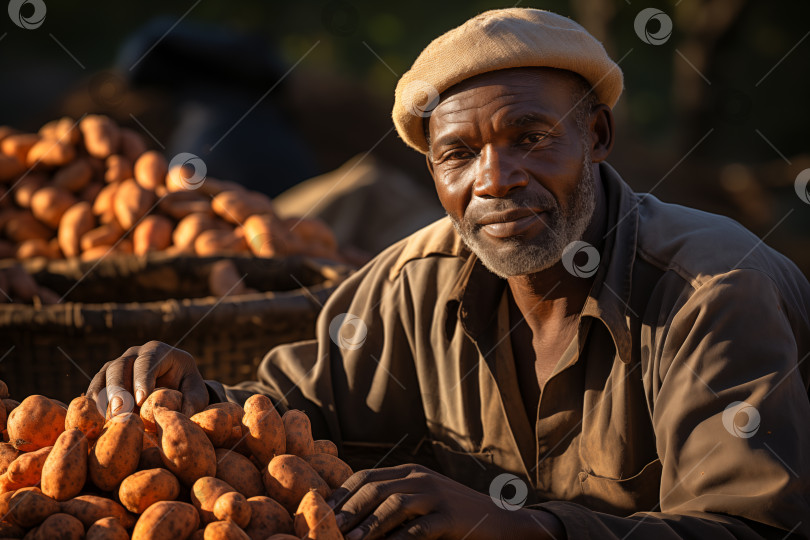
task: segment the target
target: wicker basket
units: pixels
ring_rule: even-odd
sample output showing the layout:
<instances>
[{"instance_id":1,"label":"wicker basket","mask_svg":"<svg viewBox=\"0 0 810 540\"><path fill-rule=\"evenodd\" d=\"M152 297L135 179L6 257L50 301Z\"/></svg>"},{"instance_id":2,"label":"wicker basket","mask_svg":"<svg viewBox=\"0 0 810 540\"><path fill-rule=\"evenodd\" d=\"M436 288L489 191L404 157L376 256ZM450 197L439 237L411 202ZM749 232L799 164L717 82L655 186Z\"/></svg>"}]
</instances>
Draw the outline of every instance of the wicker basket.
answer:
<instances>
[{"instance_id":1,"label":"wicker basket","mask_svg":"<svg viewBox=\"0 0 810 540\"><path fill-rule=\"evenodd\" d=\"M211 265L224 257L206 258L160 255L119 257L94 263L76 261L30 261L24 265L38 282L64 296L62 303L46 306L0 305L0 378L8 384L12 397L20 398L35 393L67 401L85 391L91 378L105 362L117 358L128 348L152 340L164 341L190 352L196 359L204 377L230 384L253 377L260 360L274 345L313 337L316 317L323 303L334 289L349 273L349 268L306 258L263 259L248 257L229 257L236 265L248 286L266 292L223 298L208 297L208 275Z\"/></svg>"}]
</instances>

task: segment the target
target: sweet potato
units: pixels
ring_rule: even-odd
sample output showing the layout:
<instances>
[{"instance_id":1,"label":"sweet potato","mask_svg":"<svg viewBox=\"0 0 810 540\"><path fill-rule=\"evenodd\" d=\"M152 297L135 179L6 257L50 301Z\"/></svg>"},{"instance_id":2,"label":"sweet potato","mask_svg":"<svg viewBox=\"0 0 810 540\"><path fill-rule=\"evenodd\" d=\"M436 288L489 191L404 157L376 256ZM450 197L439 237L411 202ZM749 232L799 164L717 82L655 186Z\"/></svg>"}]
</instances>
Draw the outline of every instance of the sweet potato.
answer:
<instances>
[{"instance_id":1,"label":"sweet potato","mask_svg":"<svg viewBox=\"0 0 810 540\"><path fill-rule=\"evenodd\" d=\"M39 136L45 139L57 140L74 145L78 143L80 139L80 133L76 123L73 118L67 116L47 122L38 131Z\"/></svg>"},{"instance_id":2,"label":"sweet potato","mask_svg":"<svg viewBox=\"0 0 810 540\"><path fill-rule=\"evenodd\" d=\"M296 239L296 243L301 252L325 258L334 258L337 254L337 242L333 232L323 221L313 218L299 218L295 217L282 220L282 226Z\"/></svg>"},{"instance_id":3,"label":"sweet potato","mask_svg":"<svg viewBox=\"0 0 810 540\"><path fill-rule=\"evenodd\" d=\"M26 163L27 155L31 148L41 140L40 136L36 134L22 133L5 137L0 143L0 150L3 154L13 157L22 164Z\"/></svg>"},{"instance_id":4,"label":"sweet potato","mask_svg":"<svg viewBox=\"0 0 810 540\"><path fill-rule=\"evenodd\" d=\"M133 179L129 179L120 183L115 195L113 202L113 208L115 216L118 222L125 230L129 230L138 223L141 218L146 215L155 202L155 196L153 192L142 188Z\"/></svg>"},{"instance_id":5,"label":"sweet potato","mask_svg":"<svg viewBox=\"0 0 810 540\"><path fill-rule=\"evenodd\" d=\"M121 141L121 134L118 126L108 117L101 115L87 115L80 121L79 126L83 136L85 148L90 155L100 159L104 159L118 151Z\"/></svg>"},{"instance_id":6,"label":"sweet potato","mask_svg":"<svg viewBox=\"0 0 810 540\"><path fill-rule=\"evenodd\" d=\"M158 407L163 407L173 411L180 411L182 406L182 393L176 390L165 388L157 388L150 394L141 406L139 413L144 425L145 431L156 434L157 430L154 419L154 410Z\"/></svg>"},{"instance_id":7,"label":"sweet potato","mask_svg":"<svg viewBox=\"0 0 810 540\"><path fill-rule=\"evenodd\" d=\"M9 408L7 403L5 402L9 397L9 392L7 384L4 381L0 380L0 397L4 400L4 404L10 412L14 407ZM19 405L19 403L16 404Z\"/></svg>"},{"instance_id":8,"label":"sweet potato","mask_svg":"<svg viewBox=\"0 0 810 540\"><path fill-rule=\"evenodd\" d=\"M288 233L281 225L279 221L274 215L251 215L244 223L242 227L246 239L251 251L256 255L262 257L273 257L285 255L290 251L290 246L291 240Z\"/></svg>"},{"instance_id":9,"label":"sweet potato","mask_svg":"<svg viewBox=\"0 0 810 540\"><path fill-rule=\"evenodd\" d=\"M58 501L64 501L74 497L81 491L87 479L88 449L88 442L83 432L77 429L70 429L62 433L56 441L46 460L42 469L41 486L43 493Z\"/></svg>"},{"instance_id":10,"label":"sweet potato","mask_svg":"<svg viewBox=\"0 0 810 540\"><path fill-rule=\"evenodd\" d=\"M119 242L118 246L108 245L100 245L84 250L80 256L80 260L85 261L92 261L104 258L107 256L126 253L125 251L119 248L120 244Z\"/></svg>"},{"instance_id":11,"label":"sweet potato","mask_svg":"<svg viewBox=\"0 0 810 540\"><path fill-rule=\"evenodd\" d=\"M76 198L69 192L64 189L51 186L45 186L36 191L31 200L31 211L36 218L49 227L56 228L65 212L77 202Z\"/></svg>"},{"instance_id":12,"label":"sweet potato","mask_svg":"<svg viewBox=\"0 0 810 540\"><path fill-rule=\"evenodd\" d=\"M274 456L285 453L286 439L282 420L269 398L260 394L255 394L246 400L244 408L245 413L242 422L246 432L243 431L246 443L252 454L258 459L262 466L266 465Z\"/></svg>"},{"instance_id":13,"label":"sweet potato","mask_svg":"<svg viewBox=\"0 0 810 540\"><path fill-rule=\"evenodd\" d=\"M215 196L211 202L211 206L214 212L227 221L234 224L239 225L243 224L248 217L255 214L271 214L274 212L272 202L269 197L257 192L248 192L241 190L234 190L232 191L225 191Z\"/></svg>"},{"instance_id":14,"label":"sweet potato","mask_svg":"<svg viewBox=\"0 0 810 540\"><path fill-rule=\"evenodd\" d=\"M249 540L248 536L237 524L227 521L216 521L207 525L204 532L204 540Z\"/></svg>"},{"instance_id":15,"label":"sweet potato","mask_svg":"<svg viewBox=\"0 0 810 540\"><path fill-rule=\"evenodd\" d=\"M33 395L26 398L9 414L7 426L11 443L18 449L27 452L53 445L57 438L65 430L65 419L67 411L48 398L40 395Z\"/></svg>"},{"instance_id":16,"label":"sweet potato","mask_svg":"<svg viewBox=\"0 0 810 540\"><path fill-rule=\"evenodd\" d=\"M151 251L158 251L166 249L172 243L172 223L168 218L158 215L151 215L145 217L135 228L132 236L134 253L138 255L143 255Z\"/></svg>"},{"instance_id":17,"label":"sweet potato","mask_svg":"<svg viewBox=\"0 0 810 540\"><path fill-rule=\"evenodd\" d=\"M157 468L165 468L161 455L159 447L156 446L143 449L140 456L138 466L138 470L147 470ZM149 434L146 432L145 436Z\"/></svg>"},{"instance_id":18,"label":"sweet potato","mask_svg":"<svg viewBox=\"0 0 810 540\"><path fill-rule=\"evenodd\" d=\"M247 501L251 508L251 520L245 531L252 540L264 540L270 535L277 533L293 533L293 520L290 514L281 504L269 497L263 496L257 496L248 499Z\"/></svg>"},{"instance_id":19,"label":"sweet potato","mask_svg":"<svg viewBox=\"0 0 810 540\"><path fill-rule=\"evenodd\" d=\"M87 529L85 540L129 540L129 536L119 520L114 517L106 517L98 520Z\"/></svg>"},{"instance_id":20,"label":"sweet potato","mask_svg":"<svg viewBox=\"0 0 810 540\"><path fill-rule=\"evenodd\" d=\"M102 189L105 185L98 182L89 182L79 193L79 199L93 204L96 198Z\"/></svg>"},{"instance_id":21,"label":"sweet potato","mask_svg":"<svg viewBox=\"0 0 810 540\"><path fill-rule=\"evenodd\" d=\"M339 458L330 454L312 454L304 456L305 461L324 479L331 489L335 489L341 486L353 473L351 467Z\"/></svg>"},{"instance_id":22,"label":"sweet potato","mask_svg":"<svg viewBox=\"0 0 810 540\"><path fill-rule=\"evenodd\" d=\"M242 276L240 276L238 269L232 260L226 259L218 261L211 266L208 282L210 291L213 296L222 297L229 295L239 295L244 294L248 290L245 284Z\"/></svg>"},{"instance_id":23,"label":"sweet potato","mask_svg":"<svg viewBox=\"0 0 810 540\"><path fill-rule=\"evenodd\" d=\"M16 491L9 491L0 493L0 516L2 516L4 521L8 522L9 506L9 501Z\"/></svg>"},{"instance_id":24,"label":"sweet potato","mask_svg":"<svg viewBox=\"0 0 810 540\"><path fill-rule=\"evenodd\" d=\"M5 475L7 486L11 489L18 489L24 487L36 486L40 484L42 471L45 462L53 446L48 446L34 451L23 453L9 465Z\"/></svg>"},{"instance_id":25,"label":"sweet potato","mask_svg":"<svg viewBox=\"0 0 810 540\"><path fill-rule=\"evenodd\" d=\"M190 419L203 430L215 448L223 446L229 439L231 435L233 426L233 418L228 412L222 409L208 409L193 415Z\"/></svg>"},{"instance_id":26,"label":"sweet potato","mask_svg":"<svg viewBox=\"0 0 810 540\"><path fill-rule=\"evenodd\" d=\"M168 172L168 163L165 157L158 152L154 151L148 151L141 155L135 163L134 168L134 176L139 185L146 189L153 190L157 187L164 184L166 176Z\"/></svg>"},{"instance_id":27,"label":"sweet potato","mask_svg":"<svg viewBox=\"0 0 810 540\"><path fill-rule=\"evenodd\" d=\"M30 208L31 203L34 193L44 186L48 183L48 178L44 174L38 173L29 173L16 182L13 189L14 199L17 205L23 208Z\"/></svg>"},{"instance_id":28,"label":"sweet potato","mask_svg":"<svg viewBox=\"0 0 810 540\"><path fill-rule=\"evenodd\" d=\"M302 540L298 537L290 534L274 534L266 538L266 540Z\"/></svg>"},{"instance_id":29,"label":"sweet potato","mask_svg":"<svg viewBox=\"0 0 810 540\"><path fill-rule=\"evenodd\" d=\"M132 540L178 540L188 538L199 526L199 516L195 508L188 503L175 501L160 501L147 508L137 521L132 534Z\"/></svg>"},{"instance_id":30,"label":"sweet potato","mask_svg":"<svg viewBox=\"0 0 810 540\"><path fill-rule=\"evenodd\" d=\"M286 438L286 453L294 454L303 457L313 453L314 449L314 442L312 437L310 420L304 412L299 410L288 410L282 417Z\"/></svg>"},{"instance_id":31,"label":"sweet potato","mask_svg":"<svg viewBox=\"0 0 810 540\"><path fill-rule=\"evenodd\" d=\"M83 252L99 246L113 246L122 236L124 231L116 221L113 221L99 226L89 231L82 236L80 240L80 246Z\"/></svg>"},{"instance_id":32,"label":"sweet potato","mask_svg":"<svg viewBox=\"0 0 810 540\"><path fill-rule=\"evenodd\" d=\"M216 473L216 477L232 486L238 492L248 498L264 494L265 491L260 472L246 456L231 450L222 448L216 450L217 464Z\"/></svg>"},{"instance_id":33,"label":"sweet potato","mask_svg":"<svg viewBox=\"0 0 810 540\"><path fill-rule=\"evenodd\" d=\"M180 220L194 213L199 213L209 215L213 217L213 211L211 209L210 200L206 198L200 193L193 191L178 191L176 192L170 192L160 196L159 209L164 213L175 219Z\"/></svg>"},{"instance_id":34,"label":"sweet potato","mask_svg":"<svg viewBox=\"0 0 810 540\"><path fill-rule=\"evenodd\" d=\"M58 232L58 240L59 246L65 257L71 257L78 256L80 252L80 241L83 235L94 229L95 221L90 203L86 202L78 202L67 210L63 215L59 223Z\"/></svg>"},{"instance_id":35,"label":"sweet potato","mask_svg":"<svg viewBox=\"0 0 810 540\"><path fill-rule=\"evenodd\" d=\"M106 517L113 517L117 519L125 529L132 527L136 518L131 514L120 504L110 499L94 495L80 495L67 501L61 502L61 512L66 513L80 520L87 529L97 521Z\"/></svg>"},{"instance_id":36,"label":"sweet potato","mask_svg":"<svg viewBox=\"0 0 810 540\"><path fill-rule=\"evenodd\" d=\"M26 166L31 167L39 165L46 167L60 167L69 163L75 158L76 154L74 146L68 143L47 139L40 139L37 143L32 146L26 156Z\"/></svg>"},{"instance_id":37,"label":"sweet potato","mask_svg":"<svg viewBox=\"0 0 810 540\"><path fill-rule=\"evenodd\" d=\"M65 426L66 430L75 429L82 431L89 440L95 440L100 436L105 423L105 419L93 398L83 395L72 400L68 407L65 422Z\"/></svg>"},{"instance_id":38,"label":"sweet potato","mask_svg":"<svg viewBox=\"0 0 810 540\"><path fill-rule=\"evenodd\" d=\"M243 234L239 230L219 229L213 229L201 232L194 242L194 250L197 255L202 256L209 256L227 253L241 253L247 251L248 247Z\"/></svg>"},{"instance_id":39,"label":"sweet potato","mask_svg":"<svg viewBox=\"0 0 810 540\"><path fill-rule=\"evenodd\" d=\"M129 159L119 154L114 154L107 157L105 161L105 167L104 180L108 183L120 182L129 179L133 177L133 166Z\"/></svg>"},{"instance_id":40,"label":"sweet potato","mask_svg":"<svg viewBox=\"0 0 810 540\"><path fill-rule=\"evenodd\" d=\"M83 524L76 518L68 514L62 513L54 513L45 519L38 528L33 540L81 540L85 538L85 530Z\"/></svg>"},{"instance_id":41,"label":"sweet potato","mask_svg":"<svg viewBox=\"0 0 810 540\"><path fill-rule=\"evenodd\" d=\"M235 489L227 483L212 476L204 476L197 479L193 484L191 488L191 502L198 511L203 525L215 520L213 511L217 500L226 493L235 492Z\"/></svg>"},{"instance_id":42,"label":"sweet potato","mask_svg":"<svg viewBox=\"0 0 810 540\"><path fill-rule=\"evenodd\" d=\"M327 440L315 440L313 443L313 454L329 454L338 457L338 451L337 447L333 441Z\"/></svg>"},{"instance_id":43,"label":"sweet potato","mask_svg":"<svg viewBox=\"0 0 810 540\"><path fill-rule=\"evenodd\" d=\"M78 192L87 186L91 181L93 177L93 169L88 159L80 158L65 166L58 170L53 176L52 185L73 192Z\"/></svg>"},{"instance_id":44,"label":"sweet potato","mask_svg":"<svg viewBox=\"0 0 810 540\"><path fill-rule=\"evenodd\" d=\"M9 413L21 404L17 401L7 397L2 399L2 402L5 408L7 413ZM6 384L1 381L0 382L4 385ZM6 387L6 394L8 391ZM0 387L0 390L2 390L2 387Z\"/></svg>"},{"instance_id":45,"label":"sweet potato","mask_svg":"<svg viewBox=\"0 0 810 540\"><path fill-rule=\"evenodd\" d=\"M15 448L9 443L0 443L0 475L6 472L9 466L21 453L20 451Z\"/></svg>"},{"instance_id":46,"label":"sweet potato","mask_svg":"<svg viewBox=\"0 0 810 540\"><path fill-rule=\"evenodd\" d=\"M333 511L317 491L309 491L303 497L295 514L294 523L295 536L308 540L342 540L343 536L339 531Z\"/></svg>"},{"instance_id":47,"label":"sweet potato","mask_svg":"<svg viewBox=\"0 0 810 540\"><path fill-rule=\"evenodd\" d=\"M251 518L251 508L243 494L234 491L222 495L215 501L213 512L217 520L233 522L241 528L245 528L248 524Z\"/></svg>"},{"instance_id":48,"label":"sweet potato","mask_svg":"<svg viewBox=\"0 0 810 540\"><path fill-rule=\"evenodd\" d=\"M53 236L53 232L39 221L28 211L21 211L17 212L9 210L10 215L4 226L5 233L8 238L15 242L20 243L30 240L41 240L46 241Z\"/></svg>"},{"instance_id":49,"label":"sweet potato","mask_svg":"<svg viewBox=\"0 0 810 540\"><path fill-rule=\"evenodd\" d=\"M156 468L136 472L124 479L118 489L119 500L124 507L131 512L138 514L142 513L155 502L175 500L180 495L180 485L176 477L170 472L163 468Z\"/></svg>"},{"instance_id":50,"label":"sweet potato","mask_svg":"<svg viewBox=\"0 0 810 540\"><path fill-rule=\"evenodd\" d=\"M162 458L166 467L179 478L184 485L191 486L199 477L214 476L216 471L216 457L214 448L202 429L181 413L162 408L158 408L154 413L155 422L157 426Z\"/></svg>"},{"instance_id":51,"label":"sweet potato","mask_svg":"<svg viewBox=\"0 0 810 540\"><path fill-rule=\"evenodd\" d=\"M22 528L6 521L0 521L0 538L7 539L18 539L23 538L25 534L25 530Z\"/></svg>"},{"instance_id":52,"label":"sweet potato","mask_svg":"<svg viewBox=\"0 0 810 540\"><path fill-rule=\"evenodd\" d=\"M6 182L22 174L26 169L24 163L20 162L16 157L0 154L0 182Z\"/></svg>"},{"instance_id":53,"label":"sweet potato","mask_svg":"<svg viewBox=\"0 0 810 540\"><path fill-rule=\"evenodd\" d=\"M203 170L198 170L198 165L205 165L198 162L192 161L186 161L184 163L170 167L165 178L165 184L168 191L173 192L190 191L195 190L205 184L207 171Z\"/></svg>"},{"instance_id":54,"label":"sweet potato","mask_svg":"<svg viewBox=\"0 0 810 540\"><path fill-rule=\"evenodd\" d=\"M219 229L223 230L229 228L226 224L206 213L192 213L182 218L179 222L174 230L172 237L174 245L183 250L189 249L193 248L194 242L201 233L208 230Z\"/></svg>"},{"instance_id":55,"label":"sweet potato","mask_svg":"<svg viewBox=\"0 0 810 540\"><path fill-rule=\"evenodd\" d=\"M51 259L59 258L62 254L57 243L54 250L54 244L47 240L40 238L34 238L25 241L19 244L16 251L16 258L21 260L39 257L45 257Z\"/></svg>"},{"instance_id":56,"label":"sweet potato","mask_svg":"<svg viewBox=\"0 0 810 540\"><path fill-rule=\"evenodd\" d=\"M235 403L231 402L223 402L219 403L214 403L207 406L204 410L219 409L225 410L234 419L234 423L240 423L244 415L244 409L239 405Z\"/></svg>"},{"instance_id":57,"label":"sweet potato","mask_svg":"<svg viewBox=\"0 0 810 540\"><path fill-rule=\"evenodd\" d=\"M147 146L142 136L136 132L126 128L120 128L120 153L129 159L133 163L135 163L139 156L147 151Z\"/></svg>"},{"instance_id":58,"label":"sweet potato","mask_svg":"<svg viewBox=\"0 0 810 540\"><path fill-rule=\"evenodd\" d=\"M329 486L308 463L301 458L291 454L283 454L274 457L263 471L263 481L269 496L281 503L290 513L294 512L304 495L311 490L315 490L323 497L327 497L330 492Z\"/></svg>"},{"instance_id":59,"label":"sweet potato","mask_svg":"<svg viewBox=\"0 0 810 540\"><path fill-rule=\"evenodd\" d=\"M100 490L111 491L125 478L134 472L137 468L142 447L144 425L140 418L135 413L126 413L114 417L107 424L90 453L89 460L89 473L92 481Z\"/></svg>"},{"instance_id":60,"label":"sweet potato","mask_svg":"<svg viewBox=\"0 0 810 540\"><path fill-rule=\"evenodd\" d=\"M114 204L115 196L120 186L119 183L105 185L98 194L93 204L93 212L99 219L100 223L109 223L115 220Z\"/></svg>"},{"instance_id":61,"label":"sweet potato","mask_svg":"<svg viewBox=\"0 0 810 540\"><path fill-rule=\"evenodd\" d=\"M40 524L48 517L60 511L60 506L58 502L43 494L39 488L33 487L26 487L17 490L8 501L9 510L7 520L23 528L30 528Z\"/></svg>"},{"instance_id":62,"label":"sweet potato","mask_svg":"<svg viewBox=\"0 0 810 540\"><path fill-rule=\"evenodd\" d=\"M150 448L159 448L159 442L157 438L156 434L145 431L144 433L142 449L144 450Z\"/></svg>"}]
</instances>

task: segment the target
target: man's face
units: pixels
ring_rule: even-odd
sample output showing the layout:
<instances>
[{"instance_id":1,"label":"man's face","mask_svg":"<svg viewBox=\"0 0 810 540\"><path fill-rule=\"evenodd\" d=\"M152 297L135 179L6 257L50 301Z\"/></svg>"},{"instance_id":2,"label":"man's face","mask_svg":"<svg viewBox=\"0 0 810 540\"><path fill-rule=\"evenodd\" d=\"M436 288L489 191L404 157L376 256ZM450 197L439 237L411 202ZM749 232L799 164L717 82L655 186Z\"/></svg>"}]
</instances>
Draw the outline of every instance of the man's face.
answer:
<instances>
[{"instance_id":1,"label":"man's face","mask_svg":"<svg viewBox=\"0 0 810 540\"><path fill-rule=\"evenodd\" d=\"M576 88L572 79L553 69L519 69L489 73L460 84L443 97L429 119L433 174L440 201L465 242L490 270L503 278L537 272L556 265L568 243L581 238L590 221L596 202L592 165L588 146L574 110Z\"/></svg>"}]
</instances>

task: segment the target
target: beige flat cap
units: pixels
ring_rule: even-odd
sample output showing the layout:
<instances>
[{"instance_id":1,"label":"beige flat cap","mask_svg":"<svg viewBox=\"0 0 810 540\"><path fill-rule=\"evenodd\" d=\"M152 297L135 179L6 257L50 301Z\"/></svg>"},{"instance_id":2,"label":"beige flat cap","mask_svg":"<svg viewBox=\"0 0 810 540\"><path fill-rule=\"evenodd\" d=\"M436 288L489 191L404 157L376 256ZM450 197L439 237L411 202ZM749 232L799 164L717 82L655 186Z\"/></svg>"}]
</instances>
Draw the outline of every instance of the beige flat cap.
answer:
<instances>
[{"instance_id":1,"label":"beige flat cap","mask_svg":"<svg viewBox=\"0 0 810 540\"><path fill-rule=\"evenodd\" d=\"M519 67L547 67L568 70L579 74L591 84L600 102L613 108L623 90L623 76L620 68L607 54L602 44L577 23L570 19L548 11L526 8L510 8L484 12L433 40L422 52L409 70L400 78L395 91L395 101L392 116L399 135L408 145L426 155L428 149L423 130L423 119L429 115L438 103L442 92L464 80L486 72Z\"/></svg>"}]
</instances>

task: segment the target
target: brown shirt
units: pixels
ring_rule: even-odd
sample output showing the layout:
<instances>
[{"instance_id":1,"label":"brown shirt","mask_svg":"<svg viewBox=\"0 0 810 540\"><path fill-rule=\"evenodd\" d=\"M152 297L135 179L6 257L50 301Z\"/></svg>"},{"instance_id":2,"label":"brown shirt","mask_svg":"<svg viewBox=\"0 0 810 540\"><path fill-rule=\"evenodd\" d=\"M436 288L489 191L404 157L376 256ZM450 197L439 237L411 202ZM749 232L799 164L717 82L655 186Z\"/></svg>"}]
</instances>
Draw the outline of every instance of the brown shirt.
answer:
<instances>
[{"instance_id":1,"label":"brown shirt","mask_svg":"<svg viewBox=\"0 0 810 540\"><path fill-rule=\"evenodd\" d=\"M810 537L810 361L810 285L794 265L732 220L635 194L611 167L600 166L608 198L610 224L596 278L582 312L577 335L543 388L535 418L530 418L523 401L510 342L505 282L491 273L466 249L446 218L391 246L342 285L327 302L319 318L315 340L278 347L269 353L259 370L259 380L226 389L210 383L218 398L242 401L250 392L265 392L289 407L307 410L317 431L336 440L387 443L393 448L424 446L427 440L444 473L487 493L494 477L506 470L530 485L530 502L558 516L570 538L784 538L787 531ZM340 313L355 316L355 336L330 339L330 324Z\"/></svg>"}]
</instances>

